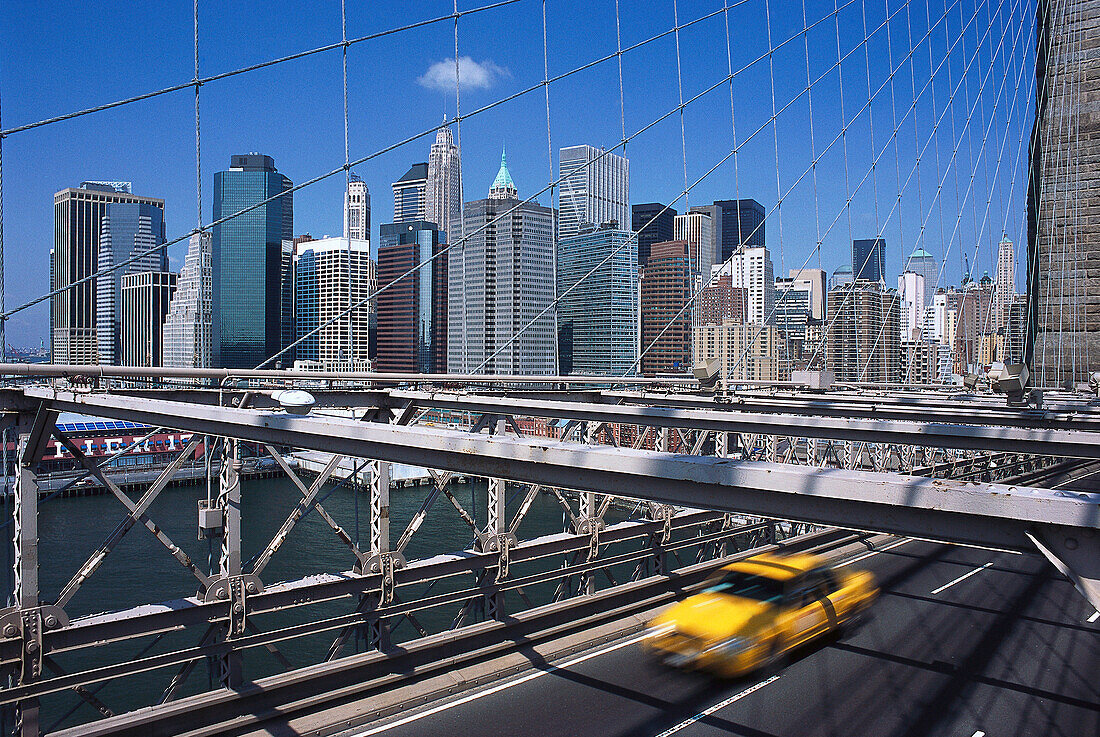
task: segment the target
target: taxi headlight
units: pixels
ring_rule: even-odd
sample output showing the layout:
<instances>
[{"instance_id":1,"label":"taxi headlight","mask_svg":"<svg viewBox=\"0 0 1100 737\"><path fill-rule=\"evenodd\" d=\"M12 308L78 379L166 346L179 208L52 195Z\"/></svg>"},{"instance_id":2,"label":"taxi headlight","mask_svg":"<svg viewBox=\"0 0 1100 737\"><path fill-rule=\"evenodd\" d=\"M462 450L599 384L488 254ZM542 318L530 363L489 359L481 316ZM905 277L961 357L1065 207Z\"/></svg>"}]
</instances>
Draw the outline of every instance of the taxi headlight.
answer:
<instances>
[{"instance_id":1,"label":"taxi headlight","mask_svg":"<svg viewBox=\"0 0 1100 737\"><path fill-rule=\"evenodd\" d=\"M644 633L644 638L651 640L661 637L674 631L675 627L673 624L669 623L647 627Z\"/></svg>"}]
</instances>

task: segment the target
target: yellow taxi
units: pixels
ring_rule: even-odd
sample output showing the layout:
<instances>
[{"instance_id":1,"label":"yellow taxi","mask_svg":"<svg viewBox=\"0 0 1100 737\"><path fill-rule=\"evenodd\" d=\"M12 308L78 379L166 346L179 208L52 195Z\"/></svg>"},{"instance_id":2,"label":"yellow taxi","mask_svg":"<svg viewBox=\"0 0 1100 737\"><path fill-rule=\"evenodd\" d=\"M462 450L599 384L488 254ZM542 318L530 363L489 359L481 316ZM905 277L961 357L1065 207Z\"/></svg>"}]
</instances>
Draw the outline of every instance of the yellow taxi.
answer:
<instances>
[{"instance_id":1,"label":"yellow taxi","mask_svg":"<svg viewBox=\"0 0 1100 737\"><path fill-rule=\"evenodd\" d=\"M878 594L871 572L842 570L813 555L764 553L728 565L720 569L708 582L703 591L675 605L649 623L643 644L672 666L709 670L726 677L737 677L779 659L785 653L847 625L866 610Z\"/></svg>"}]
</instances>

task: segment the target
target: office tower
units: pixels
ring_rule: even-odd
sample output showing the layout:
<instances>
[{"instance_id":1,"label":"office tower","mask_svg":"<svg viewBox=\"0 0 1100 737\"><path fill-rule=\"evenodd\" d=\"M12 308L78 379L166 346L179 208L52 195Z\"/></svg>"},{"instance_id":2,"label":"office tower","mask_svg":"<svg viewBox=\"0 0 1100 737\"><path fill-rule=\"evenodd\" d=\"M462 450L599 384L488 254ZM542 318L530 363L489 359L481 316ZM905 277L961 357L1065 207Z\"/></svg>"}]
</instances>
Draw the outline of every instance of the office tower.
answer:
<instances>
[{"instance_id":1,"label":"office tower","mask_svg":"<svg viewBox=\"0 0 1100 737\"><path fill-rule=\"evenodd\" d=\"M665 206L659 203L633 204L631 229L637 234L637 251L639 268L643 268L647 262L651 248L654 243L664 242L673 240L674 226L674 219L678 213L674 208Z\"/></svg>"},{"instance_id":2,"label":"office tower","mask_svg":"<svg viewBox=\"0 0 1100 737\"><path fill-rule=\"evenodd\" d=\"M747 290L747 305L745 321L762 324L774 322L775 293L775 282L772 262L767 249L762 247L742 248L727 263L714 267L713 271L721 275L731 275L733 287L740 287Z\"/></svg>"},{"instance_id":3,"label":"office tower","mask_svg":"<svg viewBox=\"0 0 1100 737\"><path fill-rule=\"evenodd\" d=\"M709 233L707 237L713 251L713 256L710 264L702 264L700 271L706 273L711 265L722 262L718 257L720 252L721 210L717 205L693 205L685 215L696 213L703 215L706 219L702 222L709 224ZM688 236L674 235L677 239Z\"/></svg>"},{"instance_id":4,"label":"office tower","mask_svg":"<svg viewBox=\"0 0 1100 737\"><path fill-rule=\"evenodd\" d=\"M56 193L54 199L54 246L51 253L50 276L51 292L76 283L76 285L50 298L50 332L52 360L56 363L93 364L99 360L97 333L98 278L88 278L98 270L102 219L110 205L143 205L160 211L159 223L154 223L155 216L148 212L147 232L155 244L164 243L163 216L164 200L133 195L130 182L103 182L85 181L77 188L67 188ZM119 236L120 245L125 239L120 229ZM131 248L137 244L135 235L131 240ZM121 227L121 213L118 221Z\"/></svg>"},{"instance_id":5,"label":"office tower","mask_svg":"<svg viewBox=\"0 0 1100 737\"><path fill-rule=\"evenodd\" d=\"M899 301L894 290L885 290L879 282L860 280L848 285L836 287L830 291L828 298L828 326L825 342L826 368L834 373L836 380L843 382L896 382L901 380L900 361L900 318Z\"/></svg>"},{"instance_id":6,"label":"office tower","mask_svg":"<svg viewBox=\"0 0 1100 737\"><path fill-rule=\"evenodd\" d=\"M1027 324L1027 295L1015 295L1011 301L1005 304L1003 332L1004 340L1004 348L1002 360L1006 363L1023 363L1025 335Z\"/></svg>"},{"instance_id":7,"label":"office tower","mask_svg":"<svg viewBox=\"0 0 1100 737\"><path fill-rule=\"evenodd\" d=\"M212 315L212 279L211 252L212 235L209 231L191 235L183 267L178 278L175 292L170 302L163 330L163 365L167 367L194 368L207 368L212 366L211 343Z\"/></svg>"},{"instance_id":8,"label":"office tower","mask_svg":"<svg viewBox=\"0 0 1100 737\"><path fill-rule=\"evenodd\" d=\"M898 276L898 298L900 302L900 321L901 329L900 338L904 341L910 341L919 340L923 333L926 296L926 285L924 275L911 272L905 272Z\"/></svg>"},{"instance_id":9,"label":"office tower","mask_svg":"<svg viewBox=\"0 0 1100 737\"><path fill-rule=\"evenodd\" d=\"M614 223L616 227L624 228L631 219L631 210L629 200L629 162L625 157L588 145L562 147L559 152L559 212L558 239L577 235L586 224L595 225Z\"/></svg>"},{"instance_id":10,"label":"office tower","mask_svg":"<svg viewBox=\"0 0 1100 737\"><path fill-rule=\"evenodd\" d=\"M125 274L121 279L120 320L120 354L121 366L163 366L163 329L170 302L177 285L177 275L170 272L145 272Z\"/></svg>"},{"instance_id":11,"label":"office tower","mask_svg":"<svg viewBox=\"0 0 1100 737\"><path fill-rule=\"evenodd\" d=\"M212 362L215 367L236 368L255 368L289 344L293 331L292 313L293 197L291 180L276 170L274 160L269 156L254 153L231 156L230 169L214 174L213 217L217 221L271 199L242 216L234 217L213 227L212 250ZM289 366L292 357L284 353L278 362Z\"/></svg>"},{"instance_id":12,"label":"office tower","mask_svg":"<svg viewBox=\"0 0 1100 737\"><path fill-rule=\"evenodd\" d=\"M695 303L694 320L696 325L709 324L720 324L724 321L745 322L747 291L744 287L734 287L732 275L724 274L714 278L700 291Z\"/></svg>"},{"instance_id":13,"label":"office tower","mask_svg":"<svg viewBox=\"0 0 1100 737\"><path fill-rule=\"evenodd\" d=\"M765 207L753 199L741 199L739 200L720 200L713 203L715 221L716 249L716 263L724 263L741 247L765 247Z\"/></svg>"},{"instance_id":14,"label":"office tower","mask_svg":"<svg viewBox=\"0 0 1100 737\"><path fill-rule=\"evenodd\" d=\"M407 172L398 180L392 184L394 204L394 222L421 221L426 220L427 204L427 192L428 162L414 163Z\"/></svg>"},{"instance_id":15,"label":"office tower","mask_svg":"<svg viewBox=\"0 0 1100 737\"><path fill-rule=\"evenodd\" d=\"M297 245L293 262L293 282L295 339L302 339L296 350L295 366L309 370L356 371L368 369L369 320L371 307L368 297L374 292L375 270L368 241L342 238L321 238Z\"/></svg>"},{"instance_id":16,"label":"office tower","mask_svg":"<svg viewBox=\"0 0 1100 737\"><path fill-rule=\"evenodd\" d=\"M824 320L826 312L826 272L822 269L809 268L805 269L789 269L789 276L798 287L809 292L810 310L810 317L814 320Z\"/></svg>"},{"instance_id":17,"label":"office tower","mask_svg":"<svg viewBox=\"0 0 1100 737\"><path fill-rule=\"evenodd\" d=\"M997 260L993 299L993 328L999 328L1005 325L1007 307L1014 302L1016 294L1015 287L1015 254L1013 242L1005 236L999 244Z\"/></svg>"},{"instance_id":18,"label":"office tower","mask_svg":"<svg viewBox=\"0 0 1100 737\"><path fill-rule=\"evenodd\" d=\"M437 131L435 142L431 145L426 180L426 215L424 219L437 225L440 231L444 233L445 243L455 243L461 238L461 214L462 200L461 165L458 147L454 144L450 127L444 127Z\"/></svg>"},{"instance_id":19,"label":"office tower","mask_svg":"<svg viewBox=\"0 0 1100 737\"><path fill-rule=\"evenodd\" d=\"M922 248L918 247L909 256L906 260L903 271L921 275L924 280L924 308L930 306L933 294L939 285L940 276L939 269L934 256Z\"/></svg>"},{"instance_id":20,"label":"office tower","mask_svg":"<svg viewBox=\"0 0 1100 737\"><path fill-rule=\"evenodd\" d=\"M686 240L691 246L692 271L696 273L708 274L714 262L714 239L713 218L706 212L694 210L674 217L674 240Z\"/></svg>"},{"instance_id":21,"label":"office tower","mask_svg":"<svg viewBox=\"0 0 1100 737\"><path fill-rule=\"evenodd\" d=\"M344 199L344 218L343 237L355 240L369 240L371 225L371 205L369 189L360 177L354 173L350 173ZM307 234L293 239L295 246L300 242L300 238L313 239Z\"/></svg>"},{"instance_id":22,"label":"office tower","mask_svg":"<svg viewBox=\"0 0 1100 737\"><path fill-rule=\"evenodd\" d=\"M693 330L693 349L696 363L718 357L721 367L720 377L731 382L742 381L778 381L786 378L781 371L781 340L778 329L772 325L748 324L730 320L725 320L719 324L696 325Z\"/></svg>"},{"instance_id":23,"label":"office tower","mask_svg":"<svg viewBox=\"0 0 1100 737\"><path fill-rule=\"evenodd\" d=\"M162 272L167 270L168 261L166 249L153 250L166 241L163 204L124 202L108 204L100 223L100 230L96 285L96 324L98 361L102 364L117 365L121 360L121 292L123 275L141 272Z\"/></svg>"},{"instance_id":24,"label":"office tower","mask_svg":"<svg viewBox=\"0 0 1100 737\"><path fill-rule=\"evenodd\" d=\"M554 318L550 306L554 297L554 210L531 202L521 203L502 153L502 163L486 199L464 203L466 239L464 246L448 253L448 370L452 373L490 373L548 375L556 372ZM527 331L519 331L532 322Z\"/></svg>"},{"instance_id":25,"label":"office tower","mask_svg":"<svg viewBox=\"0 0 1100 737\"><path fill-rule=\"evenodd\" d=\"M774 323L781 333L784 340L805 341L808 327L812 317L812 288L808 282L788 277L775 278L775 294Z\"/></svg>"},{"instance_id":26,"label":"office tower","mask_svg":"<svg viewBox=\"0 0 1100 737\"><path fill-rule=\"evenodd\" d=\"M854 279L883 282L885 273L885 260L886 240L881 238L852 240L852 267Z\"/></svg>"},{"instance_id":27,"label":"office tower","mask_svg":"<svg viewBox=\"0 0 1100 737\"><path fill-rule=\"evenodd\" d=\"M618 376L634 372L638 348L638 308L637 255L632 243L632 232L605 225L591 226L577 235L561 239L558 244L557 272L559 350L559 369L561 374L570 374Z\"/></svg>"},{"instance_id":28,"label":"office tower","mask_svg":"<svg viewBox=\"0 0 1100 737\"><path fill-rule=\"evenodd\" d=\"M829 280L829 287L830 291L835 288L852 284L854 280L853 272L850 266L845 264L835 269Z\"/></svg>"},{"instance_id":29,"label":"office tower","mask_svg":"<svg viewBox=\"0 0 1100 737\"><path fill-rule=\"evenodd\" d=\"M429 373L447 373L447 281L448 253L441 253L446 246L446 234L441 232L434 222L419 221L381 225L377 266L379 294L376 301L377 345L375 369L384 372ZM422 264L416 272L407 273Z\"/></svg>"},{"instance_id":30,"label":"office tower","mask_svg":"<svg viewBox=\"0 0 1100 737\"><path fill-rule=\"evenodd\" d=\"M663 373L685 373L692 369L691 351L692 323L691 310L684 308L690 298L693 281L691 270L691 246L686 240L653 244L649 259L640 276L641 351L641 374L651 376Z\"/></svg>"},{"instance_id":31,"label":"office tower","mask_svg":"<svg viewBox=\"0 0 1100 737\"><path fill-rule=\"evenodd\" d=\"M906 384L915 385L924 385L933 383L938 381L938 359L940 346L933 341L921 339L902 339L900 346L899 362L901 381Z\"/></svg>"},{"instance_id":32,"label":"office tower","mask_svg":"<svg viewBox=\"0 0 1100 737\"><path fill-rule=\"evenodd\" d=\"M1036 107L1035 123L1031 132L1028 210L1027 283L1025 293L1030 297L1028 326L1035 349L1029 352L1033 386L1056 386L1068 380L1083 381L1100 367L1100 210L1100 114L1100 56L1096 48L1096 21L1100 14L1099 0L1073 0L1063 3L1041 2L1037 11Z\"/></svg>"}]
</instances>

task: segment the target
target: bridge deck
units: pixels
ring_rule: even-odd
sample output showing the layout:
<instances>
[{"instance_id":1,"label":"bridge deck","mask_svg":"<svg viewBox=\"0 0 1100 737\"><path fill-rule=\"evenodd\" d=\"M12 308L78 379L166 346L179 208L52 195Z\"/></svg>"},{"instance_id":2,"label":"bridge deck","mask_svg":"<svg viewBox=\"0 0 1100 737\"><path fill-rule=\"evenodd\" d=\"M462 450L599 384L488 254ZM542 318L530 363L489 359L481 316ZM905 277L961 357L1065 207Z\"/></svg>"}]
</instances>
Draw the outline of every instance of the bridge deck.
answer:
<instances>
[{"instance_id":1,"label":"bridge deck","mask_svg":"<svg viewBox=\"0 0 1100 737\"><path fill-rule=\"evenodd\" d=\"M561 669L542 669L537 677L507 682L344 733L349 737L382 734L393 737L433 734L478 737L488 734L559 735L650 735L694 737L716 734L807 737L814 735L906 735L1045 734L1080 735L1100 733L1100 688L1093 677L1100 655L1100 621L1088 622L1093 610L1041 558L910 541L856 562L876 572L884 590L870 621L855 633L801 652L791 664L774 674L735 681L717 681L706 676L670 670L645 655L633 637L566 661Z\"/></svg>"}]
</instances>

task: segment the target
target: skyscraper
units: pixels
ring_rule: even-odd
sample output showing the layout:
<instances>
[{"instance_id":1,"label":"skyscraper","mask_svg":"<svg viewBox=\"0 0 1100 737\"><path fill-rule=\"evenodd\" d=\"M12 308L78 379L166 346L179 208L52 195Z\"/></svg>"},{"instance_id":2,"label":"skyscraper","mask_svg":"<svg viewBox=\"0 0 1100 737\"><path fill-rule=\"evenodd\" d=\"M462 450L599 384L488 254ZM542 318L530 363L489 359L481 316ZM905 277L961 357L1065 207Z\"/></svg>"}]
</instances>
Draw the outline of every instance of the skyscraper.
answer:
<instances>
[{"instance_id":1,"label":"skyscraper","mask_svg":"<svg viewBox=\"0 0 1100 737\"><path fill-rule=\"evenodd\" d=\"M120 362L126 366L162 366L163 328L170 301L178 283L176 273L146 271L126 274L121 281L120 310Z\"/></svg>"},{"instance_id":2,"label":"skyscraper","mask_svg":"<svg viewBox=\"0 0 1100 737\"><path fill-rule=\"evenodd\" d=\"M54 196L54 246L51 253L50 272L51 291L73 284L77 285L50 298L50 329L52 361L56 363L92 364L98 362L97 319L97 277L77 284L98 271L101 222L110 204L146 204L163 212L163 200L132 195L130 182L94 182L88 181L75 188L62 189ZM149 230L160 243L164 242L163 229L155 232L150 219Z\"/></svg>"},{"instance_id":3,"label":"skyscraper","mask_svg":"<svg viewBox=\"0 0 1100 737\"><path fill-rule=\"evenodd\" d=\"M344 220L343 237L356 240L369 240L371 225L371 203L369 189L358 175L350 173L344 200Z\"/></svg>"},{"instance_id":4,"label":"skyscraper","mask_svg":"<svg viewBox=\"0 0 1100 737\"><path fill-rule=\"evenodd\" d=\"M881 238L873 239L860 239L852 241L852 269L855 279L882 282L885 274L885 260L886 240Z\"/></svg>"},{"instance_id":5,"label":"skyscraper","mask_svg":"<svg viewBox=\"0 0 1100 737\"><path fill-rule=\"evenodd\" d=\"M637 234L637 251L639 268L644 267L649 257L651 247L655 243L672 241L674 232L674 219L678 213L674 208L657 203L633 204L631 229Z\"/></svg>"},{"instance_id":6,"label":"skyscraper","mask_svg":"<svg viewBox=\"0 0 1100 737\"><path fill-rule=\"evenodd\" d=\"M766 211L762 204L753 199L741 199L739 200L721 200L713 202L715 221L716 249L716 263L724 263L740 247L765 247L765 223Z\"/></svg>"},{"instance_id":7,"label":"skyscraper","mask_svg":"<svg viewBox=\"0 0 1100 737\"><path fill-rule=\"evenodd\" d=\"M253 368L281 350L293 335L291 276L293 225L293 197L291 180L277 171L272 157L260 154L232 155L229 170L215 173L213 215L215 222L266 200L272 200L241 216L235 217L213 227L212 250L212 360L215 367ZM285 355L279 360L285 365L290 364L290 357Z\"/></svg>"},{"instance_id":8,"label":"skyscraper","mask_svg":"<svg viewBox=\"0 0 1100 737\"><path fill-rule=\"evenodd\" d=\"M859 280L854 283L833 288L828 295L828 331L825 337L826 368L832 371L839 382L896 382L901 380L899 300L896 291L884 289L880 282Z\"/></svg>"},{"instance_id":9,"label":"skyscraper","mask_svg":"<svg viewBox=\"0 0 1100 737\"><path fill-rule=\"evenodd\" d=\"M142 272L167 272L168 259L165 249L153 251L154 247L166 242L163 205L147 202L108 203L100 225L99 246L96 285L96 320L98 361L102 364L115 365L121 362L122 284L124 275ZM132 263L112 269L133 259Z\"/></svg>"},{"instance_id":10,"label":"skyscraper","mask_svg":"<svg viewBox=\"0 0 1100 737\"><path fill-rule=\"evenodd\" d=\"M426 220L427 206L427 194L428 162L414 163L407 172L398 180L392 184L394 204L394 222L421 221Z\"/></svg>"},{"instance_id":11,"label":"skyscraper","mask_svg":"<svg viewBox=\"0 0 1100 737\"><path fill-rule=\"evenodd\" d=\"M376 370L386 372L447 373L447 278L448 253L441 253L446 246L446 233L441 233L434 222L420 221L381 225L378 253L378 284L380 292L377 298L377 349ZM420 264L427 264L411 274L405 275Z\"/></svg>"},{"instance_id":12,"label":"skyscraper","mask_svg":"<svg viewBox=\"0 0 1100 737\"><path fill-rule=\"evenodd\" d=\"M714 224L713 219L707 212L693 209L687 213L677 215L674 220L674 240L686 240L691 246L692 271L696 274L708 274L715 260Z\"/></svg>"},{"instance_id":13,"label":"skyscraper","mask_svg":"<svg viewBox=\"0 0 1100 737\"><path fill-rule=\"evenodd\" d=\"M924 275L907 271L898 276L898 298L900 302L900 336L902 341L913 341L921 339L923 333L925 309L924 305L928 300L926 294L927 290Z\"/></svg>"},{"instance_id":14,"label":"skyscraper","mask_svg":"<svg viewBox=\"0 0 1100 737\"><path fill-rule=\"evenodd\" d=\"M740 323L745 321L747 290L742 287L734 287L731 274L723 274L714 278L700 290L695 306L694 315L694 325L719 325L728 320Z\"/></svg>"},{"instance_id":15,"label":"skyscraper","mask_svg":"<svg viewBox=\"0 0 1100 737\"><path fill-rule=\"evenodd\" d=\"M640 276L641 352L641 373L647 377L662 373L684 373L692 370L692 317L690 309L683 309L690 298L693 281L691 266L691 246L686 240L653 244L648 261Z\"/></svg>"},{"instance_id":16,"label":"skyscraper","mask_svg":"<svg viewBox=\"0 0 1100 737\"><path fill-rule=\"evenodd\" d=\"M918 247L906 260L903 271L922 275L924 282L924 308L930 306L933 294L938 286L940 276L939 269L934 256L923 248Z\"/></svg>"},{"instance_id":17,"label":"skyscraper","mask_svg":"<svg viewBox=\"0 0 1100 737\"><path fill-rule=\"evenodd\" d=\"M734 254L729 262L713 268L720 275L731 275L733 287L743 288L748 292L745 317L746 322L762 324L774 322L774 309L776 296L773 266L768 250L762 247L742 248Z\"/></svg>"},{"instance_id":18,"label":"skyscraper","mask_svg":"<svg viewBox=\"0 0 1100 737\"><path fill-rule=\"evenodd\" d=\"M560 214L558 230L559 239L579 234L585 224L598 225L612 222L623 229L632 217L629 199L629 163L626 158L589 145L562 147L559 153L559 198Z\"/></svg>"},{"instance_id":19,"label":"skyscraper","mask_svg":"<svg viewBox=\"0 0 1100 737\"><path fill-rule=\"evenodd\" d=\"M807 283L790 277L786 278L780 277L775 280L776 295L773 321L785 340L804 341L807 335L807 329L811 319L812 303L812 292Z\"/></svg>"},{"instance_id":20,"label":"skyscraper","mask_svg":"<svg viewBox=\"0 0 1100 737\"><path fill-rule=\"evenodd\" d=\"M638 292L636 250L630 244L632 233L618 228L593 226L577 235L559 240L557 266L558 293L559 367L561 373L619 376L633 371L638 349Z\"/></svg>"},{"instance_id":21,"label":"skyscraper","mask_svg":"<svg viewBox=\"0 0 1100 737\"><path fill-rule=\"evenodd\" d=\"M1052 386L1070 379L1081 381L1098 368L1100 352L1100 206L1100 166L1096 165L1100 152L1100 56L1095 45L1096 20L1100 12L1099 0L1073 0L1064 3L1040 2L1036 11L1035 116L1030 138L1030 168L1028 202L1027 284L1024 291L1030 299L1026 324L1033 350L1027 350L1034 386Z\"/></svg>"},{"instance_id":22,"label":"skyscraper","mask_svg":"<svg viewBox=\"0 0 1100 737\"><path fill-rule=\"evenodd\" d=\"M718 324L696 325L693 331L693 350L696 362L717 358L721 366L721 378L733 381L774 381L787 378L781 366L781 338L776 327L772 325L747 324L732 320L726 320Z\"/></svg>"},{"instance_id":23,"label":"skyscraper","mask_svg":"<svg viewBox=\"0 0 1100 737\"><path fill-rule=\"evenodd\" d=\"M202 232L191 236L183 267L178 278L175 292L170 303L163 330L163 365L167 367L194 368L207 368L212 366L211 343L212 303L211 232Z\"/></svg>"},{"instance_id":24,"label":"skyscraper","mask_svg":"<svg viewBox=\"0 0 1100 737\"><path fill-rule=\"evenodd\" d=\"M337 238L323 238L300 243L296 248L293 269L294 317L295 339L303 339L297 348L295 366L307 369L342 371L355 371L368 369L369 328L371 307L368 297L374 291L375 271L368 240Z\"/></svg>"},{"instance_id":25,"label":"skyscraper","mask_svg":"<svg viewBox=\"0 0 1100 737\"><path fill-rule=\"evenodd\" d=\"M554 289L554 210L533 202L521 203L503 155L501 166L486 198L464 204L466 243L456 251L448 252L448 370L453 373L475 372L538 375L547 375L556 372L554 322L551 310L541 314L552 304ZM519 330L534 322L522 335Z\"/></svg>"},{"instance_id":26,"label":"skyscraper","mask_svg":"<svg viewBox=\"0 0 1100 737\"><path fill-rule=\"evenodd\" d=\"M993 299L993 328L1005 327L1007 307L1015 301L1015 268L1016 262L1013 242L1005 236L999 243Z\"/></svg>"},{"instance_id":27,"label":"skyscraper","mask_svg":"<svg viewBox=\"0 0 1100 737\"><path fill-rule=\"evenodd\" d=\"M824 320L826 309L826 272L822 269L809 268L805 269L789 269L789 276L799 287L807 290L809 294L810 316L813 320Z\"/></svg>"},{"instance_id":28,"label":"skyscraper","mask_svg":"<svg viewBox=\"0 0 1100 737\"><path fill-rule=\"evenodd\" d=\"M461 236L461 214L462 200L461 165L458 147L454 143L450 128L445 127L438 130L435 141L431 146L427 171L426 188L426 215L424 219L437 225L439 230L445 234L445 242L454 244Z\"/></svg>"}]
</instances>

